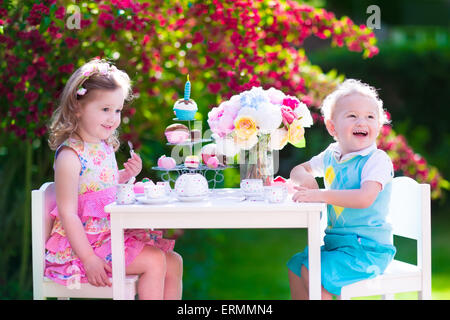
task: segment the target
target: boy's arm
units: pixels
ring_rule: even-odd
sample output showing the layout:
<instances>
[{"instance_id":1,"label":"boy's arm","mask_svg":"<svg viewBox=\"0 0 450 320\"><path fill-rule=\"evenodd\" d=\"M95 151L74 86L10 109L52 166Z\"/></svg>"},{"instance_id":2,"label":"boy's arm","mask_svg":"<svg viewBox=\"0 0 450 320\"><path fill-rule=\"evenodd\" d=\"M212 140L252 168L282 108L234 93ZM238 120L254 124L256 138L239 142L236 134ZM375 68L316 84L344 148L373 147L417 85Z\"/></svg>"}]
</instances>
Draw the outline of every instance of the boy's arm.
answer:
<instances>
[{"instance_id":1,"label":"boy's arm","mask_svg":"<svg viewBox=\"0 0 450 320\"><path fill-rule=\"evenodd\" d=\"M297 192L293 195L293 200L299 202L324 202L328 204L349 208L366 208L372 205L381 190L381 185L379 182L371 181L367 181L362 184L361 189L343 190L312 190L301 187L296 187Z\"/></svg>"},{"instance_id":2,"label":"boy's arm","mask_svg":"<svg viewBox=\"0 0 450 320\"><path fill-rule=\"evenodd\" d=\"M95 254L87 238L81 221L78 215L78 188L79 174L81 169L81 165L77 155L69 149L64 148L58 155L55 165L55 181L56 201L60 220L71 246L76 254L83 263L90 257Z\"/></svg>"}]
</instances>

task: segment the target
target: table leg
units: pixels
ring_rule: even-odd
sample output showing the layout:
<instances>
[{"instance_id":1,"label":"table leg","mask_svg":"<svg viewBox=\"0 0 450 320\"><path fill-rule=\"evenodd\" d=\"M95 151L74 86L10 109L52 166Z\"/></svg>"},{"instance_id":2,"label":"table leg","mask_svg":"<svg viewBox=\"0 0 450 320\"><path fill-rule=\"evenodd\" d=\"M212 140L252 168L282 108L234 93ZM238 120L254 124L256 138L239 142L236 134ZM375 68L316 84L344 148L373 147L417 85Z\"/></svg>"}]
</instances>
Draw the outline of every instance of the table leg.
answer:
<instances>
[{"instance_id":1,"label":"table leg","mask_svg":"<svg viewBox=\"0 0 450 320\"><path fill-rule=\"evenodd\" d=\"M321 241L320 236L320 213L316 212L308 212L308 237L309 279L309 296L311 300L321 300L321 264L320 245Z\"/></svg>"},{"instance_id":2,"label":"table leg","mask_svg":"<svg viewBox=\"0 0 450 320\"><path fill-rule=\"evenodd\" d=\"M112 262L113 288L113 299L118 300L125 300L125 268L124 245L124 230L122 227L121 220L122 220L121 216L115 215L111 215L111 232Z\"/></svg>"}]
</instances>

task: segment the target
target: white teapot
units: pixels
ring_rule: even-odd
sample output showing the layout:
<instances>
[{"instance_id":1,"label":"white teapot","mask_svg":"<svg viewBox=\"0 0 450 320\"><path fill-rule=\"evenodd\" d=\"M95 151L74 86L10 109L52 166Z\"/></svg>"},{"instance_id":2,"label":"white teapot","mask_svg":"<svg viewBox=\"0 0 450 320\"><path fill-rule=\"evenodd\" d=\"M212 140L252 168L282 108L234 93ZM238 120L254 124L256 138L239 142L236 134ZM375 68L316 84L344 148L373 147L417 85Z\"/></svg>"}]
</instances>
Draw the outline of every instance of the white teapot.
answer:
<instances>
[{"instance_id":1,"label":"white teapot","mask_svg":"<svg viewBox=\"0 0 450 320\"><path fill-rule=\"evenodd\" d=\"M187 197L194 197L203 196L208 193L208 183L205 177L198 173L185 173L178 177L175 183L175 191L178 196Z\"/></svg>"}]
</instances>

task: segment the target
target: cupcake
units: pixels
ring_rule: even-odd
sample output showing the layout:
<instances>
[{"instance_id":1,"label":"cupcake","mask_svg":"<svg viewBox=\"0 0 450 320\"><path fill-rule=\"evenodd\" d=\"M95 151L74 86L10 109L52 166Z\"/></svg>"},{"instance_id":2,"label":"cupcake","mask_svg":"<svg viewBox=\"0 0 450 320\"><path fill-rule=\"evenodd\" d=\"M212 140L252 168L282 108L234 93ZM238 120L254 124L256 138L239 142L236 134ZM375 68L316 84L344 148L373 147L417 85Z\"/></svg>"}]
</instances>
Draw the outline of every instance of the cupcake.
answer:
<instances>
[{"instance_id":1,"label":"cupcake","mask_svg":"<svg viewBox=\"0 0 450 320\"><path fill-rule=\"evenodd\" d=\"M194 120L194 117L197 111L197 106L196 102L192 99L187 100L183 98L176 101L173 108L174 112L176 116L179 120Z\"/></svg>"},{"instance_id":2,"label":"cupcake","mask_svg":"<svg viewBox=\"0 0 450 320\"><path fill-rule=\"evenodd\" d=\"M184 93L184 97L183 99L179 99L174 105L173 109L176 116L179 120L194 120L195 113L197 112L197 105L193 99L190 99L191 88L191 84L189 80L189 75L187 75L187 80L185 84Z\"/></svg>"},{"instance_id":3,"label":"cupcake","mask_svg":"<svg viewBox=\"0 0 450 320\"><path fill-rule=\"evenodd\" d=\"M187 141L190 137L190 132L187 126L186 126L182 124L172 124L167 127L165 131L165 135L169 143L176 144L181 143Z\"/></svg>"},{"instance_id":4,"label":"cupcake","mask_svg":"<svg viewBox=\"0 0 450 320\"><path fill-rule=\"evenodd\" d=\"M154 182L151 180L147 178L142 179L144 180L135 183L133 188L135 193L140 193L138 194L144 193L144 190L145 186L150 185L154 185Z\"/></svg>"},{"instance_id":5,"label":"cupcake","mask_svg":"<svg viewBox=\"0 0 450 320\"><path fill-rule=\"evenodd\" d=\"M190 156L186 156L184 164L185 164L185 167L190 168L191 168L195 169L199 167L200 161L198 156L192 155Z\"/></svg>"},{"instance_id":6,"label":"cupcake","mask_svg":"<svg viewBox=\"0 0 450 320\"><path fill-rule=\"evenodd\" d=\"M218 161L218 165L216 166L224 166L226 163L226 158L222 153L221 155L219 151L216 144L215 143L211 143L202 147L201 151L201 155L203 163L208 166L209 159L213 157L215 157Z\"/></svg>"},{"instance_id":7,"label":"cupcake","mask_svg":"<svg viewBox=\"0 0 450 320\"><path fill-rule=\"evenodd\" d=\"M212 143L202 147L201 152L202 160L204 164L207 164L209 159L210 158L217 155L216 144Z\"/></svg>"}]
</instances>

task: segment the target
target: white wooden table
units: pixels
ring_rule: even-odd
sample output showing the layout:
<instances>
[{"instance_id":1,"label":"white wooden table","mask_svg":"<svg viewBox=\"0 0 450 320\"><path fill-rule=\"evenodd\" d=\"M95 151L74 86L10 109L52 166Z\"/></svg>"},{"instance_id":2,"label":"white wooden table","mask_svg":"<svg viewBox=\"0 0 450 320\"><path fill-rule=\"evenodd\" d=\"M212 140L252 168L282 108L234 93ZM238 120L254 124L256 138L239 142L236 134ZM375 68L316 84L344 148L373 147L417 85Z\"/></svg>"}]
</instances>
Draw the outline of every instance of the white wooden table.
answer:
<instances>
[{"instance_id":1,"label":"white wooden table","mask_svg":"<svg viewBox=\"0 0 450 320\"><path fill-rule=\"evenodd\" d=\"M113 293L113 299L125 300L125 291L124 229L140 229L144 228L163 229L227 229L232 228L236 229L255 228L308 228L309 268L310 285L309 290L310 299L321 299L321 275L320 246L322 242L321 217L321 211L326 217L326 204L320 203L295 203L289 198L283 203L273 204L262 201L238 201L236 197L240 194L239 189L216 189L208 199L200 202L181 202L177 200L164 204L155 205L137 203L129 205L119 205L115 203L105 206L105 211L110 213L111 221Z\"/></svg>"}]
</instances>

